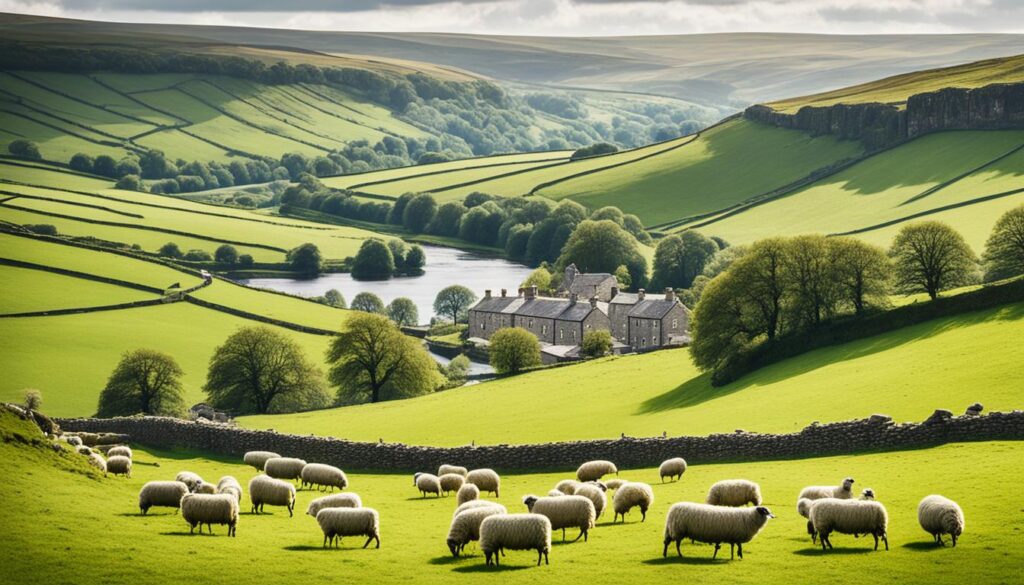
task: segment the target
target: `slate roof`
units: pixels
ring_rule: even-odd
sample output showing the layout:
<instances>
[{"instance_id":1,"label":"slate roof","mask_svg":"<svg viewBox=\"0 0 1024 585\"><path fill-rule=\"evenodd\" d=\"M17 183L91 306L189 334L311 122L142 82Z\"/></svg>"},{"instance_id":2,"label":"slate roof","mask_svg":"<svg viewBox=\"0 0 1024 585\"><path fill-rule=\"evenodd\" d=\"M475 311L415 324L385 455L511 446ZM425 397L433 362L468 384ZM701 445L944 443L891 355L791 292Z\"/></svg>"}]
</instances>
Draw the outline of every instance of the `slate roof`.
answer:
<instances>
[{"instance_id":1,"label":"slate roof","mask_svg":"<svg viewBox=\"0 0 1024 585\"><path fill-rule=\"evenodd\" d=\"M649 298L639 302L631 308L627 314L631 318L638 318L659 319L663 317L674 307L680 303L676 300L652 299Z\"/></svg>"},{"instance_id":2,"label":"slate roof","mask_svg":"<svg viewBox=\"0 0 1024 585\"><path fill-rule=\"evenodd\" d=\"M574 304L566 299L557 299L542 297L527 299L523 297L494 297L482 299L469 310L493 313L512 314L517 316L556 319L567 321L583 321L594 309L589 302L578 301ZM607 313L607 303L599 303L597 309Z\"/></svg>"},{"instance_id":3,"label":"slate roof","mask_svg":"<svg viewBox=\"0 0 1024 585\"><path fill-rule=\"evenodd\" d=\"M569 304L569 300L544 298L534 298L526 300L526 302L514 313L519 316L557 319L560 314L568 308Z\"/></svg>"},{"instance_id":4,"label":"slate roof","mask_svg":"<svg viewBox=\"0 0 1024 585\"><path fill-rule=\"evenodd\" d=\"M518 297L492 297L481 299L477 304L470 308L470 310L494 313L500 313L516 301L521 299Z\"/></svg>"},{"instance_id":5,"label":"slate roof","mask_svg":"<svg viewBox=\"0 0 1024 585\"><path fill-rule=\"evenodd\" d=\"M579 273L573 277L570 287L595 286L599 285L608 279L614 278L611 274L605 273Z\"/></svg>"},{"instance_id":6,"label":"slate roof","mask_svg":"<svg viewBox=\"0 0 1024 585\"><path fill-rule=\"evenodd\" d=\"M609 302L612 304L624 304L629 305L637 303L639 300L637 293L620 292ZM645 294L645 300L664 300L664 295L662 294Z\"/></svg>"},{"instance_id":7,"label":"slate roof","mask_svg":"<svg viewBox=\"0 0 1024 585\"><path fill-rule=\"evenodd\" d=\"M595 308L591 306L589 302L578 302L567 308L558 318L559 320L568 321L583 321Z\"/></svg>"}]
</instances>

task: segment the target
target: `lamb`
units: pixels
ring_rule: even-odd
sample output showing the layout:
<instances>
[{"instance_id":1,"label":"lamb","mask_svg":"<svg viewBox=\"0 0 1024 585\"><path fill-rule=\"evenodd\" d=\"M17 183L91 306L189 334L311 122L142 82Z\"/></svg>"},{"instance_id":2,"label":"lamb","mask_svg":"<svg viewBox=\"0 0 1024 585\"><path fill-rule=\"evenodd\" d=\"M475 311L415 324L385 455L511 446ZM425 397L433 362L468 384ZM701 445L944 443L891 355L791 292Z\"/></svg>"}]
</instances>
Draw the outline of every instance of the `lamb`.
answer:
<instances>
[{"instance_id":1,"label":"lamb","mask_svg":"<svg viewBox=\"0 0 1024 585\"><path fill-rule=\"evenodd\" d=\"M184 483L176 481L150 481L143 486L139 493L139 509L144 516L151 507L161 507L180 508L181 499L190 491Z\"/></svg>"},{"instance_id":2,"label":"lamb","mask_svg":"<svg viewBox=\"0 0 1024 585\"><path fill-rule=\"evenodd\" d=\"M918 518L920 526L933 537L938 544L945 546L941 536L948 533L951 537L952 544L955 548L958 539L964 530L965 524L963 511L957 503L940 495L929 495L921 500L918 507Z\"/></svg>"},{"instance_id":3,"label":"lamb","mask_svg":"<svg viewBox=\"0 0 1024 585\"><path fill-rule=\"evenodd\" d=\"M601 479L604 475L613 474L618 474L618 471L613 462L602 460L595 460L581 464L577 470L577 477L580 482L584 482L588 481Z\"/></svg>"},{"instance_id":4,"label":"lamb","mask_svg":"<svg viewBox=\"0 0 1024 585\"><path fill-rule=\"evenodd\" d=\"M362 507L361 499L356 493L347 493L335 494L315 499L310 502L307 509L307 514L315 518L319 511L323 509L340 507L355 508Z\"/></svg>"},{"instance_id":5,"label":"lamb","mask_svg":"<svg viewBox=\"0 0 1024 585\"><path fill-rule=\"evenodd\" d=\"M596 518L600 518L607 505L606 489L604 485L600 483L594 484L585 483L579 485L575 491L575 495L584 496L591 500L595 508Z\"/></svg>"},{"instance_id":6,"label":"lamb","mask_svg":"<svg viewBox=\"0 0 1024 585\"><path fill-rule=\"evenodd\" d=\"M289 517L293 516L293 512L295 501L295 487L290 483L264 475L256 475L249 483L249 491L252 504L251 513L262 513L265 504L276 506L286 506L289 512Z\"/></svg>"},{"instance_id":7,"label":"lamb","mask_svg":"<svg viewBox=\"0 0 1024 585\"><path fill-rule=\"evenodd\" d=\"M444 495L448 495L449 493L456 492L462 487L465 482L465 478L461 475L454 473L447 473L438 477L441 490Z\"/></svg>"},{"instance_id":8,"label":"lamb","mask_svg":"<svg viewBox=\"0 0 1024 585\"><path fill-rule=\"evenodd\" d=\"M208 482L202 481L193 488L192 493L205 494L209 495L217 493L217 486Z\"/></svg>"},{"instance_id":9,"label":"lamb","mask_svg":"<svg viewBox=\"0 0 1024 585\"><path fill-rule=\"evenodd\" d=\"M124 475L130 478L131 476L132 464L132 459L122 455L115 455L115 456L108 458L106 462L106 471L115 475Z\"/></svg>"},{"instance_id":10,"label":"lamb","mask_svg":"<svg viewBox=\"0 0 1024 585\"><path fill-rule=\"evenodd\" d=\"M475 484L467 483L461 486L456 495L457 505L461 506L464 504L478 499L480 495L480 490Z\"/></svg>"},{"instance_id":11,"label":"lamb","mask_svg":"<svg viewBox=\"0 0 1024 585\"><path fill-rule=\"evenodd\" d=\"M88 454L88 463L94 467L101 471L106 475L107 471L107 463L102 456L96 453L89 451Z\"/></svg>"},{"instance_id":12,"label":"lamb","mask_svg":"<svg viewBox=\"0 0 1024 585\"><path fill-rule=\"evenodd\" d=\"M268 458L264 464L264 472L272 478L290 480L300 479L302 470L306 466L306 462L301 459L284 457Z\"/></svg>"},{"instance_id":13,"label":"lamb","mask_svg":"<svg viewBox=\"0 0 1024 585\"><path fill-rule=\"evenodd\" d=\"M628 480L615 478L603 482L608 490L617 490L624 484L628 483Z\"/></svg>"},{"instance_id":14,"label":"lamb","mask_svg":"<svg viewBox=\"0 0 1024 585\"><path fill-rule=\"evenodd\" d=\"M522 498L530 513L543 515L549 519L553 530L561 529L563 534L563 543L566 539L565 528L577 528L581 531L573 542L578 541L581 536L586 543L588 536L588 531L595 526L596 514L595 507L589 498L581 495L563 495L556 497L540 497L529 495Z\"/></svg>"},{"instance_id":15,"label":"lamb","mask_svg":"<svg viewBox=\"0 0 1024 585\"><path fill-rule=\"evenodd\" d=\"M575 494L576 487L581 483L575 480L568 479L557 482L555 489L566 495L571 495Z\"/></svg>"},{"instance_id":16,"label":"lamb","mask_svg":"<svg viewBox=\"0 0 1024 585\"><path fill-rule=\"evenodd\" d=\"M233 496L240 504L242 496L242 489L240 483L232 476L223 476L218 482L216 489L216 493L221 494L228 494Z\"/></svg>"},{"instance_id":17,"label":"lamb","mask_svg":"<svg viewBox=\"0 0 1024 585\"><path fill-rule=\"evenodd\" d=\"M447 464L443 464L439 466L437 474L439 477L448 474L454 474L459 475L465 479L468 474L468 470L464 467Z\"/></svg>"},{"instance_id":18,"label":"lamb","mask_svg":"<svg viewBox=\"0 0 1024 585\"><path fill-rule=\"evenodd\" d=\"M539 566L542 558L548 565L548 556L551 546L551 524L549 519L543 515L532 514L491 515L481 522L479 546L484 553L487 566L494 560L495 566L500 564L499 552L506 550L536 550L538 555L537 565Z\"/></svg>"},{"instance_id":19,"label":"lamb","mask_svg":"<svg viewBox=\"0 0 1024 585\"><path fill-rule=\"evenodd\" d=\"M888 550L887 531L888 516L885 507L879 502L871 501L829 498L814 500L810 507L809 518L815 532L820 538L822 550L833 548L830 539L831 532L837 532L843 534L871 534L875 541L874 550L878 550L878 543L880 538L884 541L886 550Z\"/></svg>"},{"instance_id":20,"label":"lamb","mask_svg":"<svg viewBox=\"0 0 1024 585\"><path fill-rule=\"evenodd\" d=\"M500 476L492 469L483 468L469 471L466 478L467 483L475 485L482 492L488 492L493 493L495 497L500 497L499 491L500 487Z\"/></svg>"},{"instance_id":21,"label":"lamb","mask_svg":"<svg viewBox=\"0 0 1024 585\"><path fill-rule=\"evenodd\" d=\"M809 486L804 488L800 493L798 500L805 498L811 500L826 498L852 499L852 486L854 482L854 478L847 478L838 486Z\"/></svg>"},{"instance_id":22,"label":"lamb","mask_svg":"<svg viewBox=\"0 0 1024 585\"><path fill-rule=\"evenodd\" d=\"M194 491L200 484L205 483L201 477L194 473L186 471L183 471L178 473L175 479L187 485L190 491Z\"/></svg>"},{"instance_id":23,"label":"lamb","mask_svg":"<svg viewBox=\"0 0 1024 585\"><path fill-rule=\"evenodd\" d=\"M681 479L687 468L687 464L685 459L676 457L662 462L659 468L659 474L662 482L664 483L665 476L674 480Z\"/></svg>"},{"instance_id":24,"label":"lamb","mask_svg":"<svg viewBox=\"0 0 1024 585\"><path fill-rule=\"evenodd\" d=\"M496 507L502 510L502 513L507 513L507 509L502 505L498 503L485 500L481 500L477 499L466 502L458 506L454 512L453 517L465 511L485 507Z\"/></svg>"},{"instance_id":25,"label":"lamb","mask_svg":"<svg viewBox=\"0 0 1024 585\"><path fill-rule=\"evenodd\" d=\"M376 548L380 548L379 516L377 511L371 508L324 508L317 512L316 519L324 535L324 549L330 544L339 545L343 536L368 536L362 548L366 548L371 541L376 541Z\"/></svg>"},{"instance_id":26,"label":"lamb","mask_svg":"<svg viewBox=\"0 0 1024 585\"><path fill-rule=\"evenodd\" d=\"M736 507L745 506L750 503L760 507L762 500L759 485L747 480L722 480L712 485L705 502L711 505Z\"/></svg>"},{"instance_id":27,"label":"lamb","mask_svg":"<svg viewBox=\"0 0 1024 585\"><path fill-rule=\"evenodd\" d=\"M182 517L190 526L190 534L192 534L197 524L202 532L202 525L206 524L210 533L212 533L212 524L226 524L228 528L228 535L232 537L236 536L236 528L239 515L239 502L230 494L184 494L180 504Z\"/></svg>"},{"instance_id":28,"label":"lamb","mask_svg":"<svg viewBox=\"0 0 1024 585\"><path fill-rule=\"evenodd\" d=\"M260 471L264 471L264 466L267 460L274 458L280 458L281 456L277 453L266 451L250 451L245 453L243 459L244 463L253 467Z\"/></svg>"},{"instance_id":29,"label":"lamb","mask_svg":"<svg viewBox=\"0 0 1024 585\"><path fill-rule=\"evenodd\" d=\"M668 546L674 541L678 556L682 557L680 546L682 540L686 538L715 545L714 559L723 543L730 543L731 559L737 545L739 557L743 558L742 544L750 542L773 516L768 508L761 506L750 508L739 508L684 502L674 504L669 510L665 523L663 556L667 556Z\"/></svg>"},{"instance_id":30,"label":"lamb","mask_svg":"<svg viewBox=\"0 0 1024 585\"><path fill-rule=\"evenodd\" d=\"M627 482L620 487L614 495L612 503L615 515L613 518L614 523L621 514L624 523L625 521L625 514L634 507L639 507L642 515L642 523L646 518L646 512L652 505L654 500L654 496L652 487L646 483L634 482Z\"/></svg>"},{"instance_id":31,"label":"lamb","mask_svg":"<svg viewBox=\"0 0 1024 585\"><path fill-rule=\"evenodd\" d=\"M107 457L122 456L132 459L133 457L133 453L131 448L127 446L117 446L107 450Z\"/></svg>"},{"instance_id":32,"label":"lamb","mask_svg":"<svg viewBox=\"0 0 1024 585\"><path fill-rule=\"evenodd\" d=\"M347 476L341 469L330 465L315 463L305 464L300 473L303 489L307 486L320 487L324 492L329 486L332 492L336 488L343 490L348 486Z\"/></svg>"},{"instance_id":33,"label":"lamb","mask_svg":"<svg viewBox=\"0 0 1024 585\"><path fill-rule=\"evenodd\" d=\"M425 498L428 493L432 493L439 497L441 496L441 485L438 477L436 475L419 472L414 475L414 486L420 491L423 498Z\"/></svg>"},{"instance_id":34,"label":"lamb","mask_svg":"<svg viewBox=\"0 0 1024 585\"><path fill-rule=\"evenodd\" d=\"M483 520L487 517L507 513L502 506L484 506L467 510L454 516L446 541L450 551L454 557L458 557L469 542L479 540L480 526Z\"/></svg>"}]
</instances>

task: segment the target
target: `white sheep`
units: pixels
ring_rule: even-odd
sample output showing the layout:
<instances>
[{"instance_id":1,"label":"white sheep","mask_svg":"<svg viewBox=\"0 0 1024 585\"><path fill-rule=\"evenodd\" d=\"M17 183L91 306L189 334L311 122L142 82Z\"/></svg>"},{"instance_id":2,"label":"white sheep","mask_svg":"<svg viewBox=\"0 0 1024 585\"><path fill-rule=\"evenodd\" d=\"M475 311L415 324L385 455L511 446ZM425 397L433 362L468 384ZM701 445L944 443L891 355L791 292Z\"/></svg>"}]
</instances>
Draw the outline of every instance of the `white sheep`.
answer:
<instances>
[{"instance_id":1,"label":"white sheep","mask_svg":"<svg viewBox=\"0 0 1024 585\"><path fill-rule=\"evenodd\" d=\"M465 511L485 507L496 507L502 510L502 513L507 513L507 509L502 505L496 502L476 499L474 500L468 501L458 506L453 514L453 517Z\"/></svg>"},{"instance_id":2,"label":"white sheep","mask_svg":"<svg viewBox=\"0 0 1024 585\"><path fill-rule=\"evenodd\" d=\"M267 459L264 464L264 472L272 478L288 480L295 480L300 478L302 470L306 465L306 461L296 458L280 457Z\"/></svg>"},{"instance_id":3,"label":"white sheep","mask_svg":"<svg viewBox=\"0 0 1024 585\"><path fill-rule=\"evenodd\" d=\"M634 482L627 482L618 489L614 495L612 504L615 515L613 518L614 523L621 514L623 522L625 522L625 514L634 507L639 507L642 515L642 523L646 518L646 511L652 506L654 499L654 495L652 487L646 483Z\"/></svg>"},{"instance_id":4,"label":"white sheep","mask_svg":"<svg viewBox=\"0 0 1024 585\"><path fill-rule=\"evenodd\" d=\"M131 448L127 446L115 446L108 450L107 453L108 458L115 456L123 456L132 459L133 457L133 453Z\"/></svg>"},{"instance_id":5,"label":"white sheep","mask_svg":"<svg viewBox=\"0 0 1024 585\"><path fill-rule=\"evenodd\" d=\"M581 531L573 542L578 541L581 536L587 542L589 530L594 527L596 518L595 508L590 499L582 495L563 495L556 497L539 497L532 495L524 496L523 501L531 513L543 515L550 520L552 530L562 530L564 543L566 536L565 532L566 528L577 528Z\"/></svg>"},{"instance_id":6,"label":"white sheep","mask_svg":"<svg viewBox=\"0 0 1024 585\"><path fill-rule=\"evenodd\" d=\"M81 445L76 447L76 452L81 455L88 457L94 454L94 453L90 447L85 445Z\"/></svg>"},{"instance_id":7,"label":"white sheep","mask_svg":"<svg viewBox=\"0 0 1024 585\"><path fill-rule=\"evenodd\" d=\"M371 541L376 541L376 548L380 548L379 516L377 511L371 508L324 508L317 513L316 520L324 535L324 545L325 549L329 544L339 545L344 536L368 536L362 548L366 548Z\"/></svg>"},{"instance_id":8,"label":"white sheep","mask_svg":"<svg viewBox=\"0 0 1024 585\"><path fill-rule=\"evenodd\" d=\"M243 460L245 464L253 467L260 471L264 471L264 466L266 461L273 458L280 458L281 456L276 453L268 451L249 451L244 454Z\"/></svg>"},{"instance_id":9,"label":"white sheep","mask_svg":"<svg viewBox=\"0 0 1024 585\"><path fill-rule=\"evenodd\" d=\"M860 500L875 500L875 493L873 489L869 488L864 488L862 492Z\"/></svg>"},{"instance_id":10,"label":"white sheep","mask_svg":"<svg viewBox=\"0 0 1024 585\"><path fill-rule=\"evenodd\" d=\"M506 550L536 550L538 554L538 567L542 559L548 565L548 556L551 546L551 523L547 517L537 514L502 514L487 517L481 522L479 547L484 553L487 565L491 564L492 558L496 566L500 564L500 552Z\"/></svg>"},{"instance_id":11,"label":"white sheep","mask_svg":"<svg viewBox=\"0 0 1024 585\"><path fill-rule=\"evenodd\" d=\"M237 479L235 477L228 475L221 477L216 485L216 489L219 491L225 487L232 485L240 488L241 486Z\"/></svg>"},{"instance_id":12,"label":"white sheep","mask_svg":"<svg viewBox=\"0 0 1024 585\"><path fill-rule=\"evenodd\" d=\"M436 475L420 472L414 474L414 486L420 491L423 498L429 493L435 494L437 497L441 497L441 487L439 479Z\"/></svg>"},{"instance_id":13,"label":"white sheep","mask_svg":"<svg viewBox=\"0 0 1024 585\"><path fill-rule=\"evenodd\" d=\"M454 473L448 473L438 476L439 484L443 495L447 495L450 493L457 492L462 487L465 482L465 478L461 475Z\"/></svg>"},{"instance_id":14,"label":"white sheep","mask_svg":"<svg viewBox=\"0 0 1024 585\"><path fill-rule=\"evenodd\" d=\"M810 508L809 518L815 532L819 537L823 550L833 548L829 538L832 532L857 535L862 534L872 534L875 542L874 550L878 550L878 543L881 537L888 551L887 528L888 518L886 509L880 502L872 501L831 498L823 498L813 501Z\"/></svg>"},{"instance_id":15,"label":"white sheep","mask_svg":"<svg viewBox=\"0 0 1024 585\"><path fill-rule=\"evenodd\" d=\"M775 518L767 507L740 508L685 502L674 504L669 510L665 523L663 556L667 556L668 545L674 541L678 556L682 557L680 545L684 538L715 545L713 558L717 558L717 553L724 542L730 544L731 558L737 545L739 557L743 558L742 544L750 542L761 530L769 518Z\"/></svg>"},{"instance_id":16,"label":"white sheep","mask_svg":"<svg viewBox=\"0 0 1024 585\"><path fill-rule=\"evenodd\" d=\"M566 495L574 495L576 488L581 482L575 480L569 479L559 481L554 488Z\"/></svg>"},{"instance_id":17,"label":"white sheep","mask_svg":"<svg viewBox=\"0 0 1024 585\"><path fill-rule=\"evenodd\" d=\"M243 492L240 483L232 476L223 476L218 482L216 486L216 493L221 494L228 494L234 496L239 503L241 502Z\"/></svg>"},{"instance_id":18,"label":"white sheep","mask_svg":"<svg viewBox=\"0 0 1024 585\"><path fill-rule=\"evenodd\" d=\"M464 504L478 499L480 495L480 490L475 484L467 483L461 486L456 495L457 506L460 506Z\"/></svg>"},{"instance_id":19,"label":"white sheep","mask_svg":"<svg viewBox=\"0 0 1024 585\"><path fill-rule=\"evenodd\" d=\"M661 463L659 467L659 475L662 483L667 476L674 481L681 478L687 468L686 460L678 457L669 459Z\"/></svg>"},{"instance_id":20,"label":"white sheep","mask_svg":"<svg viewBox=\"0 0 1024 585\"><path fill-rule=\"evenodd\" d=\"M120 455L107 458L106 465L106 471L115 475L124 475L130 478L132 469L132 460L126 456Z\"/></svg>"},{"instance_id":21,"label":"white sheep","mask_svg":"<svg viewBox=\"0 0 1024 585\"><path fill-rule=\"evenodd\" d=\"M196 485L192 491L192 493L205 494L216 494L218 491L217 486L208 482L203 481Z\"/></svg>"},{"instance_id":22,"label":"white sheep","mask_svg":"<svg viewBox=\"0 0 1024 585\"><path fill-rule=\"evenodd\" d=\"M603 483L598 482L597 484L585 483L581 484L577 487L574 495L583 496L591 500L595 508L596 518L600 518L607 505L606 489Z\"/></svg>"},{"instance_id":23,"label":"white sheep","mask_svg":"<svg viewBox=\"0 0 1024 585\"><path fill-rule=\"evenodd\" d=\"M798 499L797 508L797 513L807 519L807 533L812 537L812 543L816 543L817 535L814 529L813 524L810 520L810 510L814 500L812 500L805 498Z\"/></svg>"},{"instance_id":24,"label":"white sheep","mask_svg":"<svg viewBox=\"0 0 1024 585\"><path fill-rule=\"evenodd\" d=\"M362 507L362 502L360 497L357 493L348 492L350 493L333 494L315 499L310 502L307 509L307 514L316 518L317 513L322 509L339 507L356 508Z\"/></svg>"},{"instance_id":25,"label":"white sheep","mask_svg":"<svg viewBox=\"0 0 1024 585\"><path fill-rule=\"evenodd\" d=\"M139 493L139 507L142 514L145 515L151 507L162 507L179 508L182 497L189 493L189 489L184 483L176 481L151 481L144 484Z\"/></svg>"},{"instance_id":26,"label":"white sheep","mask_svg":"<svg viewBox=\"0 0 1024 585\"><path fill-rule=\"evenodd\" d=\"M810 486L803 488L797 500L802 499L815 500L825 498L852 499L852 486L854 483L854 478L846 478L839 486Z\"/></svg>"},{"instance_id":27,"label":"white sheep","mask_svg":"<svg viewBox=\"0 0 1024 585\"><path fill-rule=\"evenodd\" d=\"M457 558L469 542L479 540L480 526L483 520L491 515L506 514L505 508L498 506L485 506L467 510L454 516L449 531L446 542L453 556Z\"/></svg>"},{"instance_id":28,"label":"white sheep","mask_svg":"<svg viewBox=\"0 0 1024 585\"><path fill-rule=\"evenodd\" d=\"M608 480L601 480L608 490L617 490L624 484L628 483L628 480L619 478L615 478Z\"/></svg>"},{"instance_id":29,"label":"white sheep","mask_svg":"<svg viewBox=\"0 0 1024 585\"><path fill-rule=\"evenodd\" d=\"M594 460L583 463L577 470L577 479L581 482L596 480L600 480L604 475L613 474L618 474L618 470L614 463L603 460Z\"/></svg>"},{"instance_id":30,"label":"white sheep","mask_svg":"<svg viewBox=\"0 0 1024 585\"><path fill-rule=\"evenodd\" d=\"M758 484L747 480L737 479L739 480L722 480L712 485L706 499L707 504L719 506L731 506L736 507L745 506L749 503L760 506L762 502L761 492Z\"/></svg>"},{"instance_id":31,"label":"white sheep","mask_svg":"<svg viewBox=\"0 0 1024 585\"><path fill-rule=\"evenodd\" d=\"M957 542L965 527L964 515L960 506L955 502L940 495L929 495L921 500L918 507L918 518L920 526L934 538L937 543L944 546L942 535L947 534L951 535L952 547L956 546Z\"/></svg>"},{"instance_id":32,"label":"white sheep","mask_svg":"<svg viewBox=\"0 0 1024 585\"><path fill-rule=\"evenodd\" d=\"M325 491L329 487L332 491L336 488L343 490L348 486L348 482L346 474L339 468L329 465L317 463L309 463L304 466L300 473L303 489L307 486L318 487Z\"/></svg>"},{"instance_id":33,"label":"white sheep","mask_svg":"<svg viewBox=\"0 0 1024 585\"><path fill-rule=\"evenodd\" d=\"M228 535L232 537L236 536L236 530L239 513L239 503L233 496L226 494L197 494L191 493L183 496L180 505L182 518L190 525L190 535L198 524L201 533L203 524L207 525L210 533L212 533L212 524L222 524L228 526Z\"/></svg>"},{"instance_id":34,"label":"white sheep","mask_svg":"<svg viewBox=\"0 0 1024 585\"><path fill-rule=\"evenodd\" d=\"M65 439L68 444L72 446L78 447L83 445L82 439L76 435L68 435Z\"/></svg>"},{"instance_id":35,"label":"white sheep","mask_svg":"<svg viewBox=\"0 0 1024 585\"><path fill-rule=\"evenodd\" d=\"M88 454L88 463L92 466L103 472L105 476L107 472L107 463L102 456L96 453L89 451Z\"/></svg>"},{"instance_id":36,"label":"white sheep","mask_svg":"<svg viewBox=\"0 0 1024 585\"><path fill-rule=\"evenodd\" d=\"M289 516L292 516L295 502L295 487L290 483L264 475L256 475L249 483L249 493L252 504L251 513L262 513L265 504L275 506L286 506L289 512Z\"/></svg>"},{"instance_id":37,"label":"white sheep","mask_svg":"<svg viewBox=\"0 0 1024 585\"><path fill-rule=\"evenodd\" d=\"M464 478L468 475L468 471L466 467L452 465L448 464L443 464L439 466L437 474L439 477L448 474L455 474L459 475Z\"/></svg>"},{"instance_id":38,"label":"white sheep","mask_svg":"<svg viewBox=\"0 0 1024 585\"><path fill-rule=\"evenodd\" d=\"M203 480L199 475L192 472L186 471L182 471L177 474L175 480L184 483L188 486L190 491L194 491L196 487L205 482Z\"/></svg>"},{"instance_id":39,"label":"white sheep","mask_svg":"<svg viewBox=\"0 0 1024 585\"><path fill-rule=\"evenodd\" d=\"M548 491L547 496L550 497L558 497L566 495L568 495L556 489L552 489Z\"/></svg>"},{"instance_id":40,"label":"white sheep","mask_svg":"<svg viewBox=\"0 0 1024 585\"><path fill-rule=\"evenodd\" d=\"M500 487L500 476L492 469L483 468L469 471L466 478L466 483L475 485L482 492L488 492L493 493L495 497L500 497L499 491Z\"/></svg>"}]
</instances>

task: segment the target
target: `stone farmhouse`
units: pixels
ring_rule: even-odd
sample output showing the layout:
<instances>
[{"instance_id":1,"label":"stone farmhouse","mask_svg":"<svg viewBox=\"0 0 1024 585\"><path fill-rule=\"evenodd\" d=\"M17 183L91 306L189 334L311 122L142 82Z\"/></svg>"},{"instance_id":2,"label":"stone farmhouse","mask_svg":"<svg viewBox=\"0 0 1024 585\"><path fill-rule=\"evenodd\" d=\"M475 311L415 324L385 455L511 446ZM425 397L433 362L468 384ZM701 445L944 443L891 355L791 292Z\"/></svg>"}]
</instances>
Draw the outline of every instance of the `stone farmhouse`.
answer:
<instances>
[{"instance_id":1,"label":"stone farmhouse","mask_svg":"<svg viewBox=\"0 0 1024 585\"><path fill-rule=\"evenodd\" d=\"M499 329L506 327L521 327L531 332L544 344L578 346L586 330L610 329L607 305L592 297L589 301L581 301L574 294L568 298L539 297L537 293L537 286L520 289L520 295L512 297L503 289L500 297L493 296L490 290L485 291L484 298L469 310L470 336L487 340Z\"/></svg>"},{"instance_id":2,"label":"stone farmhouse","mask_svg":"<svg viewBox=\"0 0 1024 585\"><path fill-rule=\"evenodd\" d=\"M565 268L562 284L558 292L564 296L575 294L584 299L596 298L600 301L607 302L611 300L613 289L617 289L617 279L609 273L580 273L574 263Z\"/></svg>"}]
</instances>

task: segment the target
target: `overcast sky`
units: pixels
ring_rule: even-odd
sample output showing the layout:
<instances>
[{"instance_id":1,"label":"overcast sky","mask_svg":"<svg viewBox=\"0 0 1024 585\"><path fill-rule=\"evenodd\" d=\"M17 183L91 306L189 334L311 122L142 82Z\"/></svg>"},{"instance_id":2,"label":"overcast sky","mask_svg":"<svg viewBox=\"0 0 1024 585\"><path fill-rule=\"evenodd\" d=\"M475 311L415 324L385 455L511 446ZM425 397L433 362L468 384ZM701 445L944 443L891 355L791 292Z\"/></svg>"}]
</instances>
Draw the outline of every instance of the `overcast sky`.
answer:
<instances>
[{"instance_id":1,"label":"overcast sky","mask_svg":"<svg viewBox=\"0 0 1024 585\"><path fill-rule=\"evenodd\" d=\"M832 33L913 33L1024 32L1024 0L465 0L459 1L433 0L60 0L0 0L0 11L114 21L255 26L323 30L370 31L422 31L581 36L754 31Z\"/></svg>"}]
</instances>

